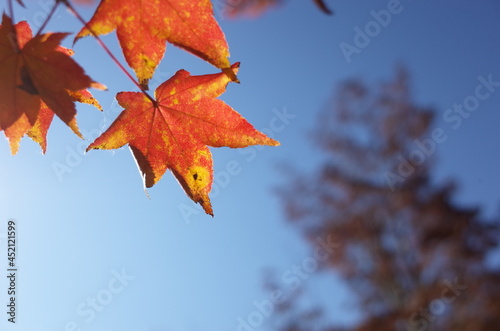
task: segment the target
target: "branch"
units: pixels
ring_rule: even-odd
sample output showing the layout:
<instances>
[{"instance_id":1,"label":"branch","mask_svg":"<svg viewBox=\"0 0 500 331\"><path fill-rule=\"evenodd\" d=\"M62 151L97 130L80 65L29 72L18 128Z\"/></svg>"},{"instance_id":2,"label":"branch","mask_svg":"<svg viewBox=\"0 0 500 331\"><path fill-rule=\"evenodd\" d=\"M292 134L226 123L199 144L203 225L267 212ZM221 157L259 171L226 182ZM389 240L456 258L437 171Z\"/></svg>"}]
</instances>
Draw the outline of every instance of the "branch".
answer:
<instances>
[{"instance_id":1,"label":"branch","mask_svg":"<svg viewBox=\"0 0 500 331\"><path fill-rule=\"evenodd\" d=\"M68 1L69 0L57 0L57 2L61 2L65 4L69 11L73 13L77 18L91 33L95 38L98 43L104 50L113 61L125 74L139 89L153 104L155 107L158 105L156 100L150 95L144 87L140 84L136 80L120 62L114 55L97 34L89 27L87 23Z\"/></svg>"}]
</instances>

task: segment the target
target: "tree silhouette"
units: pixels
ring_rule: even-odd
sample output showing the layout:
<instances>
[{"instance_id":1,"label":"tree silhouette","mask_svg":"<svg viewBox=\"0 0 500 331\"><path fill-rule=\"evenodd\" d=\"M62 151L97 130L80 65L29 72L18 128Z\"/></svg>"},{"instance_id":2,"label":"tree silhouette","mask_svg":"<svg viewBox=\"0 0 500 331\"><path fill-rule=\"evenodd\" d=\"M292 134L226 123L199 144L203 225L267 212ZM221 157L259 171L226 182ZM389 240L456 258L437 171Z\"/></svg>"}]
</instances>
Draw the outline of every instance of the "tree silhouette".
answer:
<instances>
[{"instance_id":1,"label":"tree silhouette","mask_svg":"<svg viewBox=\"0 0 500 331\"><path fill-rule=\"evenodd\" d=\"M446 132L440 128L431 128L434 116L432 110L414 105L411 97L406 70L398 69L394 81L371 88L356 80L343 83L333 99L320 115L313 134L314 142L320 147L325 159L322 165L310 175L293 174L290 183L279 191L289 221L300 230L313 246L316 237L328 237L338 245L322 266L341 275L356 295L364 320L350 330L494 330L500 326L500 272L486 266L485 257L499 243L499 223L481 219L477 209L466 209L452 203L453 183L437 186L431 182L431 172L436 146L447 139ZM293 301L277 306L278 316L288 316L279 329L285 331L312 330L322 317L316 313L313 320L298 318L312 314L296 312L290 316L289 311L295 309ZM325 331L342 330L333 326L320 329Z\"/></svg>"}]
</instances>

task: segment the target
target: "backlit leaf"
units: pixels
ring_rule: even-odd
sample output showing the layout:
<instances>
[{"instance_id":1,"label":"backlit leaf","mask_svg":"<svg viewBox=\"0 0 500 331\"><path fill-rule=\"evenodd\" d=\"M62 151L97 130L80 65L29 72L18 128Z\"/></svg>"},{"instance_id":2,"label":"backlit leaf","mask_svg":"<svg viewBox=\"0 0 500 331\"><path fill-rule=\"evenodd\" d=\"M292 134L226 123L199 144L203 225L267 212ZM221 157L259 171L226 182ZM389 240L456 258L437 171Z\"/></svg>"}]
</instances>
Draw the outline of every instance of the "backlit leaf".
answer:
<instances>
[{"instance_id":1,"label":"backlit leaf","mask_svg":"<svg viewBox=\"0 0 500 331\"><path fill-rule=\"evenodd\" d=\"M195 76L184 70L180 70L172 77L163 83L156 89L154 102L140 92L122 92L117 94L118 103L125 109L105 132L86 149L115 149L129 144L144 179L145 187L151 187L159 181L167 169L171 170L182 186L189 197L194 201L201 204L207 214L213 215L211 204L208 195L211 189L213 178L212 156L207 146L218 147L226 146L234 148L239 148L257 144L275 146L280 144L258 131L239 114L222 101L216 98L224 92L230 79L227 75L223 73ZM238 68L237 63L231 68L236 75Z\"/></svg>"},{"instance_id":2,"label":"backlit leaf","mask_svg":"<svg viewBox=\"0 0 500 331\"><path fill-rule=\"evenodd\" d=\"M33 37L28 22L21 22L13 26L10 18L4 15L0 29L0 101L0 128L9 140L13 155L17 152L20 139L31 130L37 121L41 109L43 109L43 117L40 121L45 123L47 115L46 108L57 115L64 122L79 136L81 135L78 129L75 116L76 110L72 93L77 93L91 86L103 88L103 86L92 81L78 64L69 57L72 52L58 45L67 33L48 33ZM40 137L36 133L32 137ZM42 145L43 141L36 141ZM40 129L45 126L41 124Z\"/></svg>"},{"instance_id":3,"label":"backlit leaf","mask_svg":"<svg viewBox=\"0 0 500 331\"><path fill-rule=\"evenodd\" d=\"M223 33L213 15L212 3L208 0L102 0L92 18L84 28L77 34L76 39L94 34L101 35L117 30L117 36L128 64L135 72L141 84L145 87L164 55L167 41L200 57L217 67L222 69L230 67L228 46Z\"/></svg>"}]
</instances>

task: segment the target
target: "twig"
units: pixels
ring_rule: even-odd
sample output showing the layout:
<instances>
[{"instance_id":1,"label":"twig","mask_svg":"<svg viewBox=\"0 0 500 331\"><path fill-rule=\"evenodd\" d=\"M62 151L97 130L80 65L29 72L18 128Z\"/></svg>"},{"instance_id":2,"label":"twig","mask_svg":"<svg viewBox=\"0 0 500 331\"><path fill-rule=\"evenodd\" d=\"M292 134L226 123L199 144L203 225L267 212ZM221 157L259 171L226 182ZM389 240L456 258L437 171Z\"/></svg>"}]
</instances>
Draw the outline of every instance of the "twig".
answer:
<instances>
[{"instance_id":1,"label":"twig","mask_svg":"<svg viewBox=\"0 0 500 331\"><path fill-rule=\"evenodd\" d=\"M54 4L53 8L51 10L43 23L36 34L35 37L39 36L52 17L56 10L58 5L59 5L59 1L56 1Z\"/></svg>"},{"instance_id":2,"label":"twig","mask_svg":"<svg viewBox=\"0 0 500 331\"><path fill-rule=\"evenodd\" d=\"M90 32L94 37L98 43L105 51L115 63L125 74L140 90L153 104L156 108L157 102L146 90L143 86L136 81L136 80L128 71L119 61L110 50L96 33L89 27L87 23L68 1L69 0L56 0L59 2L63 2L66 6L77 18Z\"/></svg>"}]
</instances>

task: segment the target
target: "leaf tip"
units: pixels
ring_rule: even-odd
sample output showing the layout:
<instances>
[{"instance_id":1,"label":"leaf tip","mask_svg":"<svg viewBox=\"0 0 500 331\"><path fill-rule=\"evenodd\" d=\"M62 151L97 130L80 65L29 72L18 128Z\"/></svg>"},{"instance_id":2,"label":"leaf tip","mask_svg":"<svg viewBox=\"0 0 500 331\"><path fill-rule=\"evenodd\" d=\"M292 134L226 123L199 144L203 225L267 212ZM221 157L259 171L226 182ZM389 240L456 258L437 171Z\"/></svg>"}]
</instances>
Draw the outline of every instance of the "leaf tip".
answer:
<instances>
[{"instance_id":1,"label":"leaf tip","mask_svg":"<svg viewBox=\"0 0 500 331\"><path fill-rule=\"evenodd\" d=\"M281 144L280 142L271 138L270 138L268 146L280 146Z\"/></svg>"},{"instance_id":2,"label":"leaf tip","mask_svg":"<svg viewBox=\"0 0 500 331\"><path fill-rule=\"evenodd\" d=\"M82 38L86 36L87 35L82 35L82 34L81 30L74 38L72 44L72 49L78 41Z\"/></svg>"},{"instance_id":3,"label":"leaf tip","mask_svg":"<svg viewBox=\"0 0 500 331\"><path fill-rule=\"evenodd\" d=\"M214 215L212 207L210 201L202 201L200 203L204 210L206 214L212 216L213 219Z\"/></svg>"},{"instance_id":4,"label":"leaf tip","mask_svg":"<svg viewBox=\"0 0 500 331\"><path fill-rule=\"evenodd\" d=\"M238 72L240 66L240 62L237 62L227 68L222 68L222 72L232 81L236 83L240 83L240 81L237 76L237 72Z\"/></svg>"},{"instance_id":5,"label":"leaf tip","mask_svg":"<svg viewBox=\"0 0 500 331\"><path fill-rule=\"evenodd\" d=\"M9 139L9 140L11 155L14 156L18 153L20 144L19 140L13 140Z\"/></svg>"},{"instance_id":6,"label":"leaf tip","mask_svg":"<svg viewBox=\"0 0 500 331\"><path fill-rule=\"evenodd\" d=\"M101 90L103 91L107 91L108 89L108 87L106 85L93 81L90 86L91 87L95 89Z\"/></svg>"},{"instance_id":7,"label":"leaf tip","mask_svg":"<svg viewBox=\"0 0 500 331\"><path fill-rule=\"evenodd\" d=\"M94 149L98 149L98 147L96 147L95 148L94 143L92 143L85 149L85 153L89 152L89 151Z\"/></svg>"}]
</instances>

